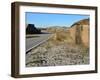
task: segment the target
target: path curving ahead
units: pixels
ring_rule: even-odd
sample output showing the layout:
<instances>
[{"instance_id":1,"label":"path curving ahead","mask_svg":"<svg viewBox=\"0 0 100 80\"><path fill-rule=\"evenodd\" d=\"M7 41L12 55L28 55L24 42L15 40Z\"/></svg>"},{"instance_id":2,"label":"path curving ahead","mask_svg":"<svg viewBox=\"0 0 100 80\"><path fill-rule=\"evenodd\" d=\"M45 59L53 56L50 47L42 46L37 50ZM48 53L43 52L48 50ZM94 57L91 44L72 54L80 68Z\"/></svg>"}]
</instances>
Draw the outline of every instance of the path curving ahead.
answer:
<instances>
[{"instance_id":1,"label":"path curving ahead","mask_svg":"<svg viewBox=\"0 0 100 80\"><path fill-rule=\"evenodd\" d=\"M37 36L35 37L26 38L26 52L27 52L33 48L36 47L46 41L50 38L52 34L50 33L46 33L44 34L40 34L30 35L33 36Z\"/></svg>"}]
</instances>

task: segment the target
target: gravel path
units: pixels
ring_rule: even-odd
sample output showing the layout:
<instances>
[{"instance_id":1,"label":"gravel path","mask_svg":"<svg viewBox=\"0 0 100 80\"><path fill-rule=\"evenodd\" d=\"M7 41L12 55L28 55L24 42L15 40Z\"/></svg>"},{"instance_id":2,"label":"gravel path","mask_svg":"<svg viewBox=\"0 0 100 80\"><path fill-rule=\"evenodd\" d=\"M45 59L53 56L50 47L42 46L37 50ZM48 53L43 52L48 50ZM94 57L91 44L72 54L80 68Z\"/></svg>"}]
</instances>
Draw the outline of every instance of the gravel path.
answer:
<instances>
[{"instance_id":1,"label":"gravel path","mask_svg":"<svg viewBox=\"0 0 100 80\"><path fill-rule=\"evenodd\" d=\"M79 46L75 45L75 46L67 44L56 45L51 47L49 46L48 47L44 46L47 45L48 45L50 44L46 43L45 44L38 47L34 49L27 54L26 55L26 66L28 67L32 67L47 66L55 66L70 65L78 65L85 64L83 65L88 64L89 64L89 50L86 48Z\"/></svg>"}]
</instances>

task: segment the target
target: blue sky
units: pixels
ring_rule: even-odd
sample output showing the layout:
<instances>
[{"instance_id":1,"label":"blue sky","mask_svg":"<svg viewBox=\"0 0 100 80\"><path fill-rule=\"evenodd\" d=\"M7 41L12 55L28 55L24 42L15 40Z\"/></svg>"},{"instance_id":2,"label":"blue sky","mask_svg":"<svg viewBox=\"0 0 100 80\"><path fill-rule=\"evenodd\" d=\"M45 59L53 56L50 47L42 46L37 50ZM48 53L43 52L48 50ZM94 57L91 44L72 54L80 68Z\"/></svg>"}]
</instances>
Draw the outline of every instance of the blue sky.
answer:
<instances>
[{"instance_id":1,"label":"blue sky","mask_svg":"<svg viewBox=\"0 0 100 80\"><path fill-rule=\"evenodd\" d=\"M54 26L63 26L70 27L73 23L83 19L85 19L89 18L89 15L85 15L73 14L56 14L42 13L38 13L26 12L26 17L25 21L26 19L26 24L35 24L36 27L40 27L40 28L44 27L45 29L45 27Z\"/></svg>"}]
</instances>

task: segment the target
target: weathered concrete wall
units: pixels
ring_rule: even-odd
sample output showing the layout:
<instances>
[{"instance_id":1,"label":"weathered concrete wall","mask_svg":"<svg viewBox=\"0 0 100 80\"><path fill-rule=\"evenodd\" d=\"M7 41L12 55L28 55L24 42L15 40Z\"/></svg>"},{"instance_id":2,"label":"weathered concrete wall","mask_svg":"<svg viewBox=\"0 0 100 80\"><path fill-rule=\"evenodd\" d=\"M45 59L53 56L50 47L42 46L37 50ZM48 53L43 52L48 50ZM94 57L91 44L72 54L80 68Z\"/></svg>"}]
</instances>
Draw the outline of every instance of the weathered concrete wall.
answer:
<instances>
[{"instance_id":1,"label":"weathered concrete wall","mask_svg":"<svg viewBox=\"0 0 100 80\"><path fill-rule=\"evenodd\" d=\"M83 36L81 36L83 44L88 47L89 45L89 25L83 25L83 29L81 35Z\"/></svg>"},{"instance_id":2,"label":"weathered concrete wall","mask_svg":"<svg viewBox=\"0 0 100 80\"><path fill-rule=\"evenodd\" d=\"M88 24L86 25L82 24L81 26L81 24L77 25L77 24L73 26L68 30L70 31L70 35L72 38L74 44L81 44L87 47L89 46L89 25Z\"/></svg>"},{"instance_id":3,"label":"weathered concrete wall","mask_svg":"<svg viewBox=\"0 0 100 80\"><path fill-rule=\"evenodd\" d=\"M74 26L69 29L70 35L73 41L71 42L75 44L75 37L76 29L76 25Z\"/></svg>"}]
</instances>

